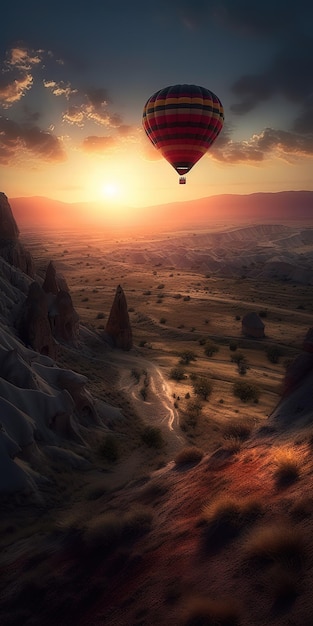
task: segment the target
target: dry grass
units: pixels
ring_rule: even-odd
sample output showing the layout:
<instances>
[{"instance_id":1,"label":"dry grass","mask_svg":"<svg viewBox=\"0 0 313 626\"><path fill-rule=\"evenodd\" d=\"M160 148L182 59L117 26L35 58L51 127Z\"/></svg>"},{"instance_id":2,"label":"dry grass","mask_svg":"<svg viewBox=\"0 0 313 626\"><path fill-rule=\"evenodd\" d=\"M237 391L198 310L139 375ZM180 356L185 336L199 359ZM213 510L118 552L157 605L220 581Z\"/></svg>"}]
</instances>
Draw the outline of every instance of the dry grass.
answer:
<instances>
[{"instance_id":1,"label":"dry grass","mask_svg":"<svg viewBox=\"0 0 313 626\"><path fill-rule=\"evenodd\" d=\"M217 550L221 548L234 538L259 517L263 511L263 505L258 499L251 497L240 499L234 497L221 495L203 507L201 520L204 525L204 536L206 547L210 550Z\"/></svg>"},{"instance_id":2,"label":"dry grass","mask_svg":"<svg viewBox=\"0 0 313 626\"><path fill-rule=\"evenodd\" d=\"M302 535L296 528L289 526L282 526L280 523L275 525L260 527L253 530L247 540L245 547L245 554L247 558L260 565L279 564L287 570L294 569L298 569L303 565L305 558L305 549Z\"/></svg>"},{"instance_id":3,"label":"dry grass","mask_svg":"<svg viewBox=\"0 0 313 626\"><path fill-rule=\"evenodd\" d=\"M191 597L187 602L184 612L182 622L182 626L240 626L240 612L239 607L234 598L214 599L199 597Z\"/></svg>"},{"instance_id":4,"label":"dry grass","mask_svg":"<svg viewBox=\"0 0 313 626\"><path fill-rule=\"evenodd\" d=\"M90 520L87 525L84 532L83 541L88 550L97 551L110 552L122 543L137 539L149 531L152 523L152 512L148 509L139 507L123 515L113 512L108 512L98 516Z\"/></svg>"},{"instance_id":5,"label":"dry grass","mask_svg":"<svg viewBox=\"0 0 313 626\"><path fill-rule=\"evenodd\" d=\"M300 465L298 452L292 447L286 448L280 448L275 452L274 457L274 462L276 466L274 474L275 479L278 487L285 487L291 484L296 481L299 477L300 473Z\"/></svg>"},{"instance_id":6,"label":"dry grass","mask_svg":"<svg viewBox=\"0 0 313 626\"><path fill-rule=\"evenodd\" d=\"M184 447L175 457L175 462L176 466L180 466L199 463L203 457L204 451L200 449L195 446Z\"/></svg>"}]
</instances>

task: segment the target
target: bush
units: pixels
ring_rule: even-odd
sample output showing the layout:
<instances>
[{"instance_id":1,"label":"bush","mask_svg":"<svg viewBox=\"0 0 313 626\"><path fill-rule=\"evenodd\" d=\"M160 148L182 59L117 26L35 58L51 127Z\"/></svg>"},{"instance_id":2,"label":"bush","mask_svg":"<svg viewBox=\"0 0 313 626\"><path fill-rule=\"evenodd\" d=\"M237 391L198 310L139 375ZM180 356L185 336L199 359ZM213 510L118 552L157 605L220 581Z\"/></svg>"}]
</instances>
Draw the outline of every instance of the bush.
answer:
<instances>
[{"instance_id":1,"label":"bush","mask_svg":"<svg viewBox=\"0 0 313 626\"><path fill-rule=\"evenodd\" d=\"M193 446L183 448L176 456L175 459L175 464L178 466L194 463L198 463L203 458L204 452L200 449L194 446Z\"/></svg>"},{"instance_id":2,"label":"bush","mask_svg":"<svg viewBox=\"0 0 313 626\"><path fill-rule=\"evenodd\" d=\"M232 598L211 599L206 597L195 597L190 598L185 609L183 617L182 626L239 626L240 622L240 614L237 602Z\"/></svg>"},{"instance_id":3,"label":"bush","mask_svg":"<svg viewBox=\"0 0 313 626\"><path fill-rule=\"evenodd\" d=\"M169 377L174 380L179 381L183 380L187 377L186 376L184 369L181 367L177 366L177 367L172 368L170 372Z\"/></svg>"},{"instance_id":4,"label":"bush","mask_svg":"<svg viewBox=\"0 0 313 626\"><path fill-rule=\"evenodd\" d=\"M229 345L230 352L231 351L236 351L238 346L237 342L233 340L230 340Z\"/></svg>"},{"instance_id":5,"label":"bush","mask_svg":"<svg viewBox=\"0 0 313 626\"><path fill-rule=\"evenodd\" d=\"M204 538L206 543L206 547L214 551L219 549L233 539L249 524L255 521L263 513L263 506L261 502L253 497L249 497L241 499L222 495L204 506L202 512L201 519L204 524Z\"/></svg>"},{"instance_id":6,"label":"bush","mask_svg":"<svg viewBox=\"0 0 313 626\"><path fill-rule=\"evenodd\" d=\"M224 429L224 438L226 439L231 437L235 437L243 441L247 440L249 438L251 431L251 426L243 422L237 421L233 422L227 424Z\"/></svg>"},{"instance_id":7,"label":"bush","mask_svg":"<svg viewBox=\"0 0 313 626\"><path fill-rule=\"evenodd\" d=\"M293 483L299 478L299 461L298 456L295 451L291 448L285 448L283 449L279 449L274 456L274 460L277 467L274 473L275 478L278 486L283 487Z\"/></svg>"},{"instance_id":8,"label":"bush","mask_svg":"<svg viewBox=\"0 0 313 626\"><path fill-rule=\"evenodd\" d=\"M271 526L262 527L255 529L247 540L245 548L246 556L250 559L264 565L278 563L288 569L294 568L297 569L303 565L305 554L303 539L301 532L292 527L279 525L276 524Z\"/></svg>"},{"instance_id":9,"label":"bush","mask_svg":"<svg viewBox=\"0 0 313 626\"><path fill-rule=\"evenodd\" d=\"M196 356L194 352L189 350L187 350L180 353L179 352L180 359L180 363L183 364L187 365L192 361L196 361Z\"/></svg>"},{"instance_id":10,"label":"bush","mask_svg":"<svg viewBox=\"0 0 313 626\"><path fill-rule=\"evenodd\" d=\"M246 358L244 354L241 352L236 352L236 354L231 355L231 362L235 363L239 366L241 363L245 363L246 362Z\"/></svg>"},{"instance_id":11,"label":"bush","mask_svg":"<svg viewBox=\"0 0 313 626\"><path fill-rule=\"evenodd\" d=\"M206 356L211 357L216 353L219 351L219 347L211 341L209 340L208 339L205 343L204 350Z\"/></svg>"},{"instance_id":12,"label":"bush","mask_svg":"<svg viewBox=\"0 0 313 626\"><path fill-rule=\"evenodd\" d=\"M271 346L267 348L266 353L267 357L270 362L274 364L278 363L280 358L282 355L283 354L281 349L277 346Z\"/></svg>"},{"instance_id":13,"label":"bush","mask_svg":"<svg viewBox=\"0 0 313 626\"><path fill-rule=\"evenodd\" d=\"M199 396L205 400L211 395L213 388L212 382L210 380L203 377L198 377L193 383L193 385L194 393Z\"/></svg>"},{"instance_id":14,"label":"bush","mask_svg":"<svg viewBox=\"0 0 313 626\"><path fill-rule=\"evenodd\" d=\"M236 381L233 386L233 391L234 395L244 402L252 401L256 403L258 402L260 394L259 388L255 384L244 381Z\"/></svg>"},{"instance_id":15,"label":"bush","mask_svg":"<svg viewBox=\"0 0 313 626\"><path fill-rule=\"evenodd\" d=\"M104 319L105 317L104 313L102 312L98 312L97 317L96 315L96 319Z\"/></svg>"},{"instance_id":16,"label":"bush","mask_svg":"<svg viewBox=\"0 0 313 626\"><path fill-rule=\"evenodd\" d=\"M101 456L102 457L107 460L111 462L115 462L118 458L119 454L117 441L116 440L114 436L110 434L108 434L100 445L99 448L99 452Z\"/></svg>"},{"instance_id":17,"label":"bush","mask_svg":"<svg viewBox=\"0 0 313 626\"><path fill-rule=\"evenodd\" d=\"M159 428L150 426L146 426L142 432L141 434L141 438L144 443L149 447L159 449L164 445L164 442L161 430Z\"/></svg>"},{"instance_id":18,"label":"bush","mask_svg":"<svg viewBox=\"0 0 313 626\"><path fill-rule=\"evenodd\" d=\"M160 320L160 324L166 324L166 320L167 321L165 317L161 317Z\"/></svg>"}]
</instances>

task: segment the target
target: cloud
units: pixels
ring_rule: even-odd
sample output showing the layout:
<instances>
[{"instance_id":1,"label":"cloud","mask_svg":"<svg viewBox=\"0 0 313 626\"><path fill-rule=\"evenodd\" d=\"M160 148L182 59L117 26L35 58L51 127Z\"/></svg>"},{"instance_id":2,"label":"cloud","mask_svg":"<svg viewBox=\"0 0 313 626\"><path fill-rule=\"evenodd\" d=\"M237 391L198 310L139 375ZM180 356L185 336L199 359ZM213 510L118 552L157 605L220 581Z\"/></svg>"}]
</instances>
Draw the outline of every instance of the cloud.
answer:
<instances>
[{"instance_id":1,"label":"cloud","mask_svg":"<svg viewBox=\"0 0 313 626\"><path fill-rule=\"evenodd\" d=\"M42 62L43 50L31 51L26 48L22 47L16 47L10 49L7 54L7 57L5 62L5 66L9 68L15 68L23 72L29 71L34 65L38 65Z\"/></svg>"},{"instance_id":2,"label":"cloud","mask_svg":"<svg viewBox=\"0 0 313 626\"><path fill-rule=\"evenodd\" d=\"M31 71L34 66L38 66L42 62L43 50L31 51L23 47L14 47L8 51L1 70L0 79L0 107L7 109L20 100L33 86L33 76Z\"/></svg>"},{"instance_id":3,"label":"cloud","mask_svg":"<svg viewBox=\"0 0 313 626\"><path fill-rule=\"evenodd\" d=\"M234 142L227 135L223 142L216 141L209 153L214 160L234 164L247 162L253 164L274 156L289 161L299 157L313 157L313 133L304 135L294 132L266 128L261 133L253 135L249 140Z\"/></svg>"},{"instance_id":4,"label":"cloud","mask_svg":"<svg viewBox=\"0 0 313 626\"><path fill-rule=\"evenodd\" d=\"M313 60L313 38L305 38L299 39L295 38L276 55L262 73L253 75L242 75L232 86L232 92L242 100L238 103L233 103L230 108L236 114L242 115L254 109L262 102L277 94L281 95L287 100L292 103L301 105L306 108L306 100L311 96L312 92Z\"/></svg>"},{"instance_id":5,"label":"cloud","mask_svg":"<svg viewBox=\"0 0 313 626\"><path fill-rule=\"evenodd\" d=\"M117 146L117 139L111 136L89 136L84 139L82 145L82 149L86 152L95 153L104 152Z\"/></svg>"},{"instance_id":6,"label":"cloud","mask_svg":"<svg viewBox=\"0 0 313 626\"><path fill-rule=\"evenodd\" d=\"M5 76L0 76L0 104L3 109L7 109L20 100L33 85L33 79L29 72L17 78L9 78Z\"/></svg>"},{"instance_id":7,"label":"cloud","mask_svg":"<svg viewBox=\"0 0 313 626\"><path fill-rule=\"evenodd\" d=\"M107 108L108 104L106 91L102 89L90 89L83 94L79 94L79 96L84 98L84 102L80 104L70 106L63 114L63 121L64 121L72 125L76 125L82 128L87 121L92 122L98 125L111 129L117 129L122 126L122 118L116 113L111 114ZM77 90L75 93L78 94Z\"/></svg>"},{"instance_id":8,"label":"cloud","mask_svg":"<svg viewBox=\"0 0 313 626\"><path fill-rule=\"evenodd\" d=\"M68 83L66 84L62 81L58 82L53 80L45 80L43 81L44 87L45 87L51 90L52 94L59 97L60 96L65 96L66 99L69 100L71 96L77 94L79 90L75 89L72 89L71 85Z\"/></svg>"},{"instance_id":9,"label":"cloud","mask_svg":"<svg viewBox=\"0 0 313 626\"><path fill-rule=\"evenodd\" d=\"M31 164L31 157L48 162L61 162L66 160L66 155L60 139L51 133L41 130L38 126L34 126L21 125L16 122L0 116L0 163L3 165Z\"/></svg>"}]
</instances>

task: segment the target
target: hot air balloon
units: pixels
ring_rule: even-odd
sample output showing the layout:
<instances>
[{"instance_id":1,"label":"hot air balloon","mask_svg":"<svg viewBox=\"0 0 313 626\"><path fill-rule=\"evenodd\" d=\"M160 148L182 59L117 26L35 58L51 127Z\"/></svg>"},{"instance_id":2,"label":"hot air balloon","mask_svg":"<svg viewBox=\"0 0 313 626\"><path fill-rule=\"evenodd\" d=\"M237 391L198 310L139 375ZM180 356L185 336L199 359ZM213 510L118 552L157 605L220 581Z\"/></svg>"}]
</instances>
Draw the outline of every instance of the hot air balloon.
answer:
<instances>
[{"instance_id":1,"label":"hot air balloon","mask_svg":"<svg viewBox=\"0 0 313 626\"><path fill-rule=\"evenodd\" d=\"M160 90L151 96L144 106L142 123L145 131L152 144L160 151L163 156L174 168L180 176L179 183L186 184L185 176L195 164L209 149L222 129L224 117L223 107L219 99L214 93L203 87L192 85L183 84L166 87Z\"/></svg>"}]
</instances>

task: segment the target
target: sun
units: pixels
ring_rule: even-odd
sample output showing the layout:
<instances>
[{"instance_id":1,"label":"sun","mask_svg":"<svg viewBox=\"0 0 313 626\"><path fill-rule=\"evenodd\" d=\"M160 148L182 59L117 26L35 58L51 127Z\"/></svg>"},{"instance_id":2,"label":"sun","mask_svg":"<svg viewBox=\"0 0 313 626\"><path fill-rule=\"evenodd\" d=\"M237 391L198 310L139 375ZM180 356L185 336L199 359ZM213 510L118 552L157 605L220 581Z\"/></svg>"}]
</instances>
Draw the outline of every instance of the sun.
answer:
<instances>
[{"instance_id":1,"label":"sun","mask_svg":"<svg viewBox=\"0 0 313 626\"><path fill-rule=\"evenodd\" d=\"M101 189L101 195L108 198L113 199L117 198L119 196L120 190L118 185L114 182L108 182L104 184L103 185Z\"/></svg>"}]
</instances>

